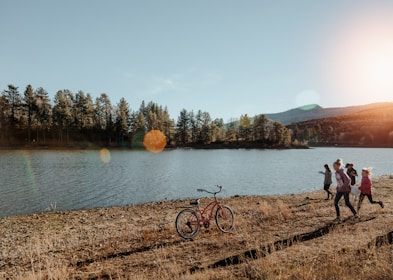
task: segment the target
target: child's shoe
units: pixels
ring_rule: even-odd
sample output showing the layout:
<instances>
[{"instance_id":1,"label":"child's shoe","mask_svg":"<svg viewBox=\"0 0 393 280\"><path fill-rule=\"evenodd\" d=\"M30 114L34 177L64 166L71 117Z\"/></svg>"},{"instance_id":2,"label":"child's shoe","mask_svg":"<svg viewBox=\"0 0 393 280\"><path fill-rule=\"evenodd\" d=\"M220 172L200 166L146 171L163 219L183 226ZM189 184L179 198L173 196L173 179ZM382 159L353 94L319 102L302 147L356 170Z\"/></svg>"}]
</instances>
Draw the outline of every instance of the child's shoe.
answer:
<instances>
[{"instance_id":1,"label":"child's shoe","mask_svg":"<svg viewBox=\"0 0 393 280\"><path fill-rule=\"evenodd\" d=\"M383 207L384 209L384 203L381 201L379 201L379 203L382 209Z\"/></svg>"}]
</instances>

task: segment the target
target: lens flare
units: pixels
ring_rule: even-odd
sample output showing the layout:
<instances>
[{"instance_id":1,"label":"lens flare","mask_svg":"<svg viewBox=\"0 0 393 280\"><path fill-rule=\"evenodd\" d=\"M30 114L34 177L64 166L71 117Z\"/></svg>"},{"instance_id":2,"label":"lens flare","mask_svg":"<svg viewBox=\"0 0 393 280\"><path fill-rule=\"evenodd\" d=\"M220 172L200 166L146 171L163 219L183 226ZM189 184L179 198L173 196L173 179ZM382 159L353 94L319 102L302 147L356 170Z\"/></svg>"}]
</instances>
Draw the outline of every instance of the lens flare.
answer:
<instances>
[{"instance_id":1,"label":"lens flare","mask_svg":"<svg viewBox=\"0 0 393 280\"><path fill-rule=\"evenodd\" d=\"M312 90L305 90L301 92L295 97L295 100L296 106L303 110L310 110L314 108L318 105L320 101L320 97L318 93L316 91Z\"/></svg>"},{"instance_id":2,"label":"lens flare","mask_svg":"<svg viewBox=\"0 0 393 280\"><path fill-rule=\"evenodd\" d=\"M102 148L99 153L100 154L100 158L103 163L109 163L111 159L110 151L108 149L104 148Z\"/></svg>"},{"instance_id":3,"label":"lens flare","mask_svg":"<svg viewBox=\"0 0 393 280\"><path fill-rule=\"evenodd\" d=\"M157 153L162 152L166 145L166 137L161 131L157 130L151 130L144 136L144 140L143 143L146 149L151 152L153 153Z\"/></svg>"},{"instance_id":4,"label":"lens flare","mask_svg":"<svg viewBox=\"0 0 393 280\"><path fill-rule=\"evenodd\" d=\"M38 186L36 180L35 175L33 171L30 154L28 151L24 151L23 154L23 156L25 160L25 165L26 171L31 183L32 189L32 190L35 194L38 193Z\"/></svg>"}]
</instances>

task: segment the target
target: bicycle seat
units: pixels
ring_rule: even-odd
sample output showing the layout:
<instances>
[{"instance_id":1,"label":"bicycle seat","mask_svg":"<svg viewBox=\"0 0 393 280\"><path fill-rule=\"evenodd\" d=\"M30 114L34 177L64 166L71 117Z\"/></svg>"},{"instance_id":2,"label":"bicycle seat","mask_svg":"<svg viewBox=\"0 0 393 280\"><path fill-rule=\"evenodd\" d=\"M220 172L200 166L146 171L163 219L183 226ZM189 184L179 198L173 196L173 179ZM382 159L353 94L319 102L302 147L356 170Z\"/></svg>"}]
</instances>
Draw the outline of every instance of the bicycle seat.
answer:
<instances>
[{"instance_id":1,"label":"bicycle seat","mask_svg":"<svg viewBox=\"0 0 393 280\"><path fill-rule=\"evenodd\" d=\"M200 200L198 199L196 200L194 200L190 202L190 205L199 205Z\"/></svg>"}]
</instances>

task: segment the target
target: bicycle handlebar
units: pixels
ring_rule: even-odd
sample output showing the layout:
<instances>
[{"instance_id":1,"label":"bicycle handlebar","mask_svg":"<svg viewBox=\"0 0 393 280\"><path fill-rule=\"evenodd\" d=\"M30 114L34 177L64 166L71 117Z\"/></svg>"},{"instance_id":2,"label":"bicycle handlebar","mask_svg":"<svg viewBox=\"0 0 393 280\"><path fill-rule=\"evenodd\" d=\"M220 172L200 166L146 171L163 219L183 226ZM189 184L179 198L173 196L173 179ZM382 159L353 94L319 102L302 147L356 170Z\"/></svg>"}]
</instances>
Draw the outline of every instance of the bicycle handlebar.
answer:
<instances>
[{"instance_id":1,"label":"bicycle handlebar","mask_svg":"<svg viewBox=\"0 0 393 280\"><path fill-rule=\"evenodd\" d=\"M217 188L219 188L219 190L215 192L212 192L205 189L197 189L198 192L204 192L212 194L215 196L217 193L221 192L221 191L223 187L220 185L216 185Z\"/></svg>"}]
</instances>

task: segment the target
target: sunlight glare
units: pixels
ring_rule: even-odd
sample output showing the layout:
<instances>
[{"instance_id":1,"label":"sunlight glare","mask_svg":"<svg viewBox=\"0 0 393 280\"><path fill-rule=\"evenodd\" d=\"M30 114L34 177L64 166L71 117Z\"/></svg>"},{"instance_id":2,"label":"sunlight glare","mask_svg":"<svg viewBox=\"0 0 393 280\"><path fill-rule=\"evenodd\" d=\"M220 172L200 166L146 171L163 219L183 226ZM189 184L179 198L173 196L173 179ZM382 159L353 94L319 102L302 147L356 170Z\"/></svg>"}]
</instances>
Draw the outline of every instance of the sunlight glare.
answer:
<instances>
[{"instance_id":1,"label":"sunlight glare","mask_svg":"<svg viewBox=\"0 0 393 280\"><path fill-rule=\"evenodd\" d=\"M387 45L374 50L369 52L365 59L363 67L364 67L364 75L368 80L369 87L374 90L391 91L393 94L393 42L390 47Z\"/></svg>"},{"instance_id":2,"label":"sunlight glare","mask_svg":"<svg viewBox=\"0 0 393 280\"><path fill-rule=\"evenodd\" d=\"M100 158L103 163L109 163L111 159L110 153L108 149L104 148L102 148L99 153L100 154Z\"/></svg>"}]
</instances>

